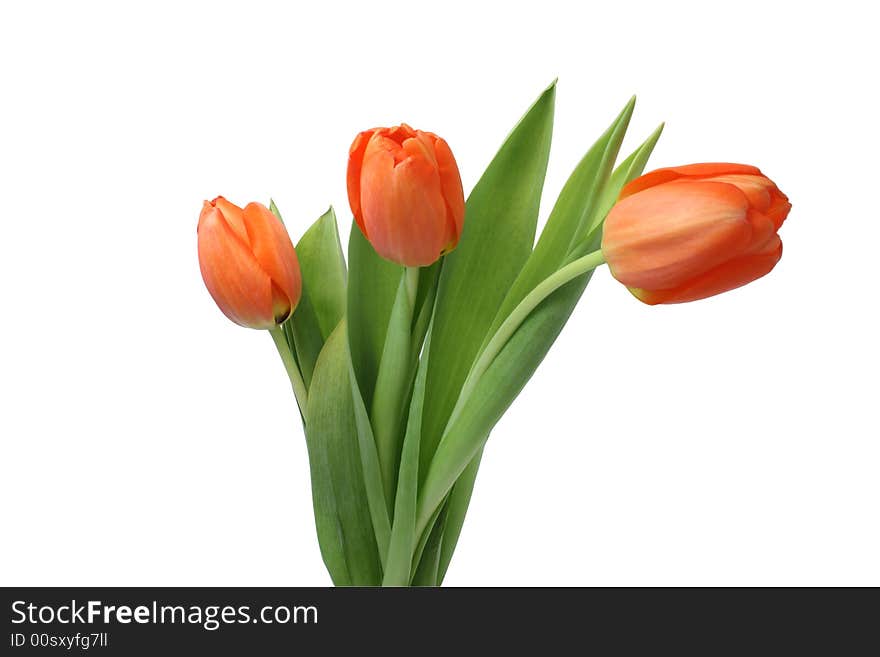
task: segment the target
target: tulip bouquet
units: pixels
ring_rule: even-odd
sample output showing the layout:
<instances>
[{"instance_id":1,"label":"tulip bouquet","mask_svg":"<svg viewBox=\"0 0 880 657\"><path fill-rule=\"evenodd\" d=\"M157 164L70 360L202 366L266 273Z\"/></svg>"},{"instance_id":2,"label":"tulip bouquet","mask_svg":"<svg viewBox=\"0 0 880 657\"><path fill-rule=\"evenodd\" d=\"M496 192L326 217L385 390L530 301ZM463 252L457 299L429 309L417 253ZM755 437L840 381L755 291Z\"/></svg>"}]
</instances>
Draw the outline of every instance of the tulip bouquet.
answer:
<instances>
[{"instance_id":1,"label":"tulip bouquet","mask_svg":"<svg viewBox=\"0 0 880 657\"><path fill-rule=\"evenodd\" d=\"M205 203L198 224L198 250L202 276L217 305L235 323L270 332L289 376L299 409L309 455L314 511L321 553L335 585L439 585L444 579L464 521L485 443L496 423L532 375L562 329L597 267L607 263L613 276L645 304L689 302L736 288L769 273L782 255L778 231L790 208L787 198L756 167L734 164L696 164L641 173L660 135L662 125L620 163L615 162L634 107L632 99L575 167L535 244L539 204L549 155L556 85L545 90L512 131L465 201L457 164L447 143L437 135L404 126L366 130L355 137L348 158L347 191L354 220L345 261L332 208L308 229L294 248L275 204L250 203L242 209L221 197Z\"/></svg>"}]
</instances>

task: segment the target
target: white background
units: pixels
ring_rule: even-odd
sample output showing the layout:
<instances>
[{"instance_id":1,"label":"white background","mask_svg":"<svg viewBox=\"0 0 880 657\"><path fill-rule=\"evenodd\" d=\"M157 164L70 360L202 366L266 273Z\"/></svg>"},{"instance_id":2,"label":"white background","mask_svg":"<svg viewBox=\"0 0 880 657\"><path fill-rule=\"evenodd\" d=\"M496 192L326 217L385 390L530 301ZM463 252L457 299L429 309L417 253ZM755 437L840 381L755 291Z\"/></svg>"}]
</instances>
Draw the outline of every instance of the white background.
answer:
<instances>
[{"instance_id":1,"label":"white background","mask_svg":"<svg viewBox=\"0 0 880 657\"><path fill-rule=\"evenodd\" d=\"M459 160L466 194L527 105L558 74L557 118L542 221L570 170L633 92L640 96L625 150L630 151L663 119L668 124L650 166L724 160L758 164L791 197L794 207L781 233L786 253L773 274L736 292L686 306L644 307L602 270L537 374L490 438L469 516L447 580L450 585L880 585L877 267L878 49L868 3L544 2L536 3L316 3L4 3L0 12L0 327L0 585L327 585L313 524L305 445L287 380L268 335L234 326L219 313L202 285L196 259L196 222L202 200L221 193L237 203L276 198L295 239L332 202L345 240L350 219L344 180L348 144L359 129L404 121L445 136Z\"/></svg>"}]
</instances>

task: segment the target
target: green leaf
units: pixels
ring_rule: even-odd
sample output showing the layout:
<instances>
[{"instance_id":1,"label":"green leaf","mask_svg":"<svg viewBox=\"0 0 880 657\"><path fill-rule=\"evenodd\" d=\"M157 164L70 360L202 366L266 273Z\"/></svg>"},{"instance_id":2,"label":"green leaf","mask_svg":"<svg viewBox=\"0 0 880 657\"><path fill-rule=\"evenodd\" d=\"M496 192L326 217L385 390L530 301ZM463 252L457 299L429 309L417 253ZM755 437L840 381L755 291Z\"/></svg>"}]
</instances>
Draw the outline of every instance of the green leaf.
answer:
<instances>
[{"instance_id":1,"label":"green leaf","mask_svg":"<svg viewBox=\"0 0 880 657\"><path fill-rule=\"evenodd\" d=\"M519 393L541 362L572 312L590 277L590 271L559 288L534 309L508 341L480 379L473 392L463 406L458 418L449 428L444 439L439 444L420 492L417 529L421 532L430 526L430 520L459 477L478 454L495 424Z\"/></svg>"},{"instance_id":2,"label":"green leaf","mask_svg":"<svg viewBox=\"0 0 880 657\"><path fill-rule=\"evenodd\" d=\"M445 260L438 285L432 343L432 363L427 374L426 393L420 454L421 466L420 473L425 471L443 432L464 380L506 293L529 256L534 240L541 194L549 155L555 96L555 83L544 92L512 131L472 192L467 202L463 234L459 245Z\"/></svg>"},{"instance_id":3,"label":"green leaf","mask_svg":"<svg viewBox=\"0 0 880 657\"><path fill-rule=\"evenodd\" d=\"M383 352L379 366L370 417L379 460L384 488L384 497L391 513L397 484L397 474L403 437L402 432L403 413L408 389L411 383L411 328L413 312L407 291L405 272L401 277L396 298L391 311Z\"/></svg>"},{"instance_id":4,"label":"green leaf","mask_svg":"<svg viewBox=\"0 0 880 657\"><path fill-rule=\"evenodd\" d=\"M294 353L306 386L310 385L315 363L325 341L344 315L346 294L346 270L337 229L335 215L331 206L306 232L296 246L303 284L301 299L291 318L284 324L284 333ZM274 202L270 200L270 210L283 222L280 212Z\"/></svg>"},{"instance_id":5,"label":"green leaf","mask_svg":"<svg viewBox=\"0 0 880 657\"><path fill-rule=\"evenodd\" d=\"M381 580L380 558L370 514L364 502L366 495L350 381L350 365L343 321L329 337L317 360L312 380L307 412L306 438L308 447L315 519L321 553L335 585L377 585Z\"/></svg>"},{"instance_id":6,"label":"green leaf","mask_svg":"<svg viewBox=\"0 0 880 657\"><path fill-rule=\"evenodd\" d=\"M306 388L310 387L314 368L319 354L324 345L314 308L308 294L304 292L296 309L291 317L284 325L284 333L295 354Z\"/></svg>"},{"instance_id":7,"label":"green leaf","mask_svg":"<svg viewBox=\"0 0 880 657\"><path fill-rule=\"evenodd\" d=\"M353 400L358 444L363 471L367 505L373 525L375 538L383 568L387 554L391 531L389 514L384 492L380 465L374 437L369 417L354 375L353 367L349 358L350 387Z\"/></svg>"},{"instance_id":8,"label":"green leaf","mask_svg":"<svg viewBox=\"0 0 880 657\"><path fill-rule=\"evenodd\" d=\"M303 277L303 288L310 301L323 340L326 341L346 312L347 280L346 267L338 231L334 210L331 206L306 232L295 247Z\"/></svg>"},{"instance_id":9,"label":"green leaf","mask_svg":"<svg viewBox=\"0 0 880 657\"><path fill-rule=\"evenodd\" d=\"M438 567L437 584L442 584L449 566L461 532L472 495L483 452L482 447L464 471L458 478L449 496L446 506L447 514L442 546ZM482 439L484 443L486 438Z\"/></svg>"},{"instance_id":10,"label":"green leaf","mask_svg":"<svg viewBox=\"0 0 880 657\"><path fill-rule=\"evenodd\" d=\"M370 418L366 409L372 406L375 389L393 306L401 279L403 268L379 257L353 221L349 242L349 259L350 275L347 304L352 376L352 394L354 398L359 441L366 478L368 501L383 565L390 539L391 527L383 486L380 465ZM431 316L427 305L433 298L432 284L441 265L437 264L421 270L416 306L419 317L416 321L417 337L421 342L421 331L425 330L422 318Z\"/></svg>"},{"instance_id":11,"label":"green leaf","mask_svg":"<svg viewBox=\"0 0 880 657\"><path fill-rule=\"evenodd\" d=\"M417 503L416 528L417 541L412 561L412 572L415 573L419 570L421 562L429 540L437 528L438 519L446 513L448 497L443 499L441 503L429 517L427 524L419 516L419 512L421 501L421 495Z\"/></svg>"},{"instance_id":12,"label":"green leaf","mask_svg":"<svg viewBox=\"0 0 880 657\"><path fill-rule=\"evenodd\" d=\"M412 580L412 586L438 586L438 572L444 534L446 528L447 510L445 506L441 511L421 553L419 562Z\"/></svg>"},{"instance_id":13,"label":"green leaf","mask_svg":"<svg viewBox=\"0 0 880 657\"><path fill-rule=\"evenodd\" d=\"M426 345L421 359L416 377L408 415L408 421L402 451L394 509L394 515L389 550L383 582L384 586L404 586L409 584L411 579L411 564L416 543L415 527L418 486L419 451L426 378L430 348L430 334L426 339Z\"/></svg>"},{"instance_id":14,"label":"green leaf","mask_svg":"<svg viewBox=\"0 0 880 657\"><path fill-rule=\"evenodd\" d=\"M487 334L486 341L523 298L538 284L565 264L566 257L579 235L591 218L591 212L598 203L602 190L610 174L634 109L635 101L634 96L627 104L605 132L588 151L576 167L565 184L556 202L534 250L513 285L509 290Z\"/></svg>"},{"instance_id":15,"label":"green leaf","mask_svg":"<svg viewBox=\"0 0 880 657\"><path fill-rule=\"evenodd\" d=\"M299 361L299 358L296 352L294 335L293 334L293 323L290 318L282 324L281 328L286 341L290 349L291 354L293 357L294 361L302 372L302 366ZM312 362L309 372L309 379L310 379L314 364L314 362ZM308 381L306 381L306 387L308 387Z\"/></svg>"},{"instance_id":16,"label":"green leaf","mask_svg":"<svg viewBox=\"0 0 880 657\"><path fill-rule=\"evenodd\" d=\"M615 169L609 182L604 189L597 207L596 215L590 226L591 231L599 227L617 200L623 187L628 183L641 175L662 133L665 124L661 123L649 137Z\"/></svg>"},{"instance_id":17,"label":"green leaf","mask_svg":"<svg viewBox=\"0 0 880 657\"><path fill-rule=\"evenodd\" d=\"M349 241L349 280L347 300L349 339L352 363L363 401L367 408L371 408L375 385L392 308L395 299L403 268L379 257L353 221Z\"/></svg>"},{"instance_id":18,"label":"green leaf","mask_svg":"<svg viewBox=\"0 0 880 657\"><path fill-rule=\"evenodd\" d=\"M641 175L664 128L664 124L660 124L656 130L616 168L608 182L604 187L591 217L586 238L577 247L573 249L566 261L570 262L596 248L601 238L601 231L606 217L615 203L622 189L627 183Z\"/></svg>"},{"instance_id":19,"label":"green leaf","mask_svg":"<svg viewBox=\"0 0 880 657\"><path fill-rule=\"evenodd\" d=\"M574 254L578 257L597 247L605 217L612 207L624 185L641 174L659 138L663 128L662 123L647 140L617 167L606 184L601 187L598 200L594 205L584 246ZM457 542L470 500L482 452L482 446L488 438L488 430L485 435L473 434L472 439L477 448L476 453L457 480L446 503L447 517L437 580L442 582ZM554 336L548 344L547 349L561 330L589 279L589 273L583 281L583 287L577 292L576 280L557 291L551 298L568 289L571 296L571 309L556 316L563 322L557 328L549 318L544 320L543 329L532 328L533 332L542 330ZM520 373L523 387L533 371L527 368ZM537 312L549 313L540 306L532 313L533 317ZM518 389L510 399L510 403L518 395ZM510 394L503 391L499 390L499 394ZM525 322L518 332L524 330ZM502 352L496 360L501 360ZM556 304L564 302L557 299Z\"/></svg>"},{"instance_id":20,"label":"green leaf","mask_svg":"<svg viewBox=\"0 0 880 657\"><path fill-rule=\"evenodd\" d=\"M509 314L532 289L566 263L567 255L582 233L590 227L618 153L635 106L635 97L632 97L609 127L587 152L567 180L556 202L538 241L512 286L508 289L505 298L484 338L482 348ZM455 505L465 504L464 508L451 510L446 530L454 532L444 537L444 548L450 558L471 496L471 489L453 491L449 503ZM461 485L465 487L472 486L476 476L475 468ZM441 559L441 571L445 572Z\"/></svg>"},{"instance_id":21,"label":"green leaf","mask_svg":"<svg viewBox=\"0 0 880 657\"><path fill-rule=\"evenodd\" d=\"M272 213L284 224L285 223L279 209L278 208L273 199L270 198L269 208Z\"/></svg>"}]
</instances>

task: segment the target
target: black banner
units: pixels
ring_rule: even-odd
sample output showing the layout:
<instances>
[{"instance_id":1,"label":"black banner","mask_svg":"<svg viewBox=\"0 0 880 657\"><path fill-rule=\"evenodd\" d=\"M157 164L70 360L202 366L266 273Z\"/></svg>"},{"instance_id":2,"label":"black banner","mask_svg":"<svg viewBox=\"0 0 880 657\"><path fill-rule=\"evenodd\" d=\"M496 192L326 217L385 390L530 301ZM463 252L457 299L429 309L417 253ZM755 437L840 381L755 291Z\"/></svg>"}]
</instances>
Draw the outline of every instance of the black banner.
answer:
<instances>
[{"instance_id":1,"label":"black banner","mask_svg":"<svg viewBox=\"0 0 880 657\"><path fill-rule=\"evenodd\" d=\"M696 649L704 654L732 648L754 652L787 651L798 645L839 654L855 654L849 649L878 643L868 632L877 618L878 596L873 589L392 589L239 588L2 588L4 627L2 654L187 655L210 651L222 654L254 654L321 650L328 655L350 650L391 655L430 652L443 648L469 654L484 646L566 654L600 647L619 652L649 648Z\"/></svg>"}]
</instances>

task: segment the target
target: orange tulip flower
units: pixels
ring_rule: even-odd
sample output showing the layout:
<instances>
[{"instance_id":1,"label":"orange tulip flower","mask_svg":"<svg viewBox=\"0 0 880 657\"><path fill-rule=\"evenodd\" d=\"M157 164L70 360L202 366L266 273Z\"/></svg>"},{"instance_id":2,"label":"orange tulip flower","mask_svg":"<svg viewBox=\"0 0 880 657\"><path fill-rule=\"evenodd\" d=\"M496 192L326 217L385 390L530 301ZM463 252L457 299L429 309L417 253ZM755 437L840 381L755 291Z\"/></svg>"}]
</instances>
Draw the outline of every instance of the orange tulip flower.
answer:
<instances>
[{"instance_id":1,"label":"orange tulip flower","mask_svg":"<svg viewBox=\"0 0 880 657\"><path fill-rule=\"evenodd\" d=\"M708 297L742 286L770 272L782 256L782 244L777 234L791 207L787 197L759 169L747 165L718 163L690 165L656 170L644 175L625 186L605 222L602 249L613 276L628 287L637 298L648 304L687 302Z\"/></svg>"},{"instance_id":2,"label":"orange tulip flower","mask_svg":"<svg viewBox=\"0 0 880 657\"><path fill-rule=\"evenodd\" d=\"M359 133L350 148L347 177L348 194L351 208L358 226L380 256L393 262L406 266L427 266L458 245L464 221L465 203L459 171L452 153L445 141L434 134L413 129L405 124L392 128L377 128Z\"/></svg>"},{"instance_id":3,"label":"orange tulip flower","mask_svg":"<svg viewBox=\"0 0 880 657\"><path fill-rule=\"evenodd\" d=\"M301 276L297 257L289 236L281 221L261 203L249 203L243 210L220 196L210 202L205 200L198 224L198 250L201 273L207 288L220 309L229 319L243 326L258 329L270 329L284 322L297 306L301 295Z\"/></svg>"}]
</instances>

